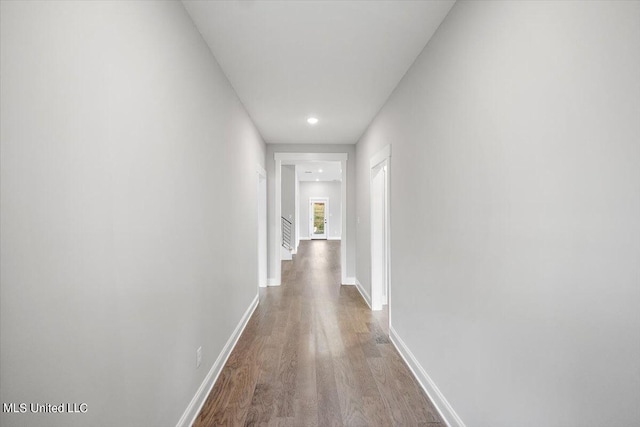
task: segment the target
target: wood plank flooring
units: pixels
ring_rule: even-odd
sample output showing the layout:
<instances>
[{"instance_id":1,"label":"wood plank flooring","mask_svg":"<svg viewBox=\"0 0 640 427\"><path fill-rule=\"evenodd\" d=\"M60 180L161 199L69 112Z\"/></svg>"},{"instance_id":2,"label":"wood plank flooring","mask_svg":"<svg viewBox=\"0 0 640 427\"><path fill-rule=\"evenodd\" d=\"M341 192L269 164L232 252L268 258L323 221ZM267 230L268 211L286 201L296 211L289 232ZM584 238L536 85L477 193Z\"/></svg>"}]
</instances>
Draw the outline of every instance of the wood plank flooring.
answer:
<instances>
[{"instance_id":1,"label":"wood plank flooring","mask_svg":"<svg viewBox=\"0 0 640 427\"><path fill-rule=\"evenodd\" d=\"M229 358L193 426L252 426L257 425L292 426L420 426L441 427L445 424L389 340L386 312L371 312L354 286L340 286L340 243L336 241L302 241L294 260L283 262L282 286L261 289L259 305Z\"/></svg>"}]
</instances>

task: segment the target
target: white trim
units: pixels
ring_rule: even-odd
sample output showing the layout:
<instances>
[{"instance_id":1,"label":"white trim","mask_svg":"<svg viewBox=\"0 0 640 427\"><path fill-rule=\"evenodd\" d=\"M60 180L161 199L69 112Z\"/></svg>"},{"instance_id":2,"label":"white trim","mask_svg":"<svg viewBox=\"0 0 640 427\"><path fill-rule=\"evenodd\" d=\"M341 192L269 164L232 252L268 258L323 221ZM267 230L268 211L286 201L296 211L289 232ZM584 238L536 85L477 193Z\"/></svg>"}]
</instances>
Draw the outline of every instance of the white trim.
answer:
<instances>
[{"instance_id":1,"label":"white trim","mask_svg":"<svg viewBox=\"0 0 640 427\"><path fill-rule=\"evenodd\" d=\"M305 236L301 236L300 239L301 241L306 240L311 240L310 237Z\"/></svg>"},{"instance_id":2,"label":"white trim","mask_svg":"<svg viewBox=\"0 0 640 427\"><path fill-rule=\"evenodd\" d=\"M343 282L342 285L356 285L356 278L354 277L348 277L347 276L346 281Z\"/></svg>"},{"instance_id":3,"label":"white trim","mask_svg":"<svg viewBox=\"0 0 640 427\"><path fill-rule=\"evenodd\" d=\"M275 203L274 205L275 215L273 219L273 224L275 231L275 238L273 244L273 253L271 257L273 263L272 270L275 277L273 279L273 283L279 285L281 281L281 255L280 250L282 238L281 221L281 170L282 162L278 157L278 152L275 155L275 180L274 199ZM269 280L267 285L272 286Z\"/></svg>"},{"instance_id":4,"label":"white trim","mask_svg":"<svg viewBox=\"0 0 640 427\"><path fill-rule=\"evenodd\" d=\"M348 157L348 153L274 153L274 158L276 161L280 161L284 164L295 164L296 161L346 161Z\"/></svg>"},{"instance_id":5,"label":"white trim","mask_svg":"<svg viewBox=\"0 0 640 427\"><path fill-rule=\"evenodd\" d=\"M300 184L298 172L299 166L295 164L294 169L294 213L295 217L294 226L295 235L294 248L293 254L296 254L299 245L300 239L300 197L299 193L300 189Z\"/></svg>"},{"instance_id":6,"label":"white trim","mask_svg":"<svg viewBox=\"0 0 640 427\"><path fill-rule=\"evenodd\" d=\"M392 342L418 382L426 393L445 422L450 427L465 427L464 423L454 410L435 384L400 337L391 325L389 336Z\"/></svg>"},{"instance_id":7,"label":"white trim","mask_svg":"<svg viewBox=\"0 0 640 427\"><path fill-rule=\"evenodd\" d=\"M347 267L347 236L349 233L347 221L347 197L346 199L348 174L347 167L348 153L274 153L275 168L274 197L274 217L271 224L275 231L275 238L272 244L272 255L271 259L274 278L270 279L278 286L281 281L281 269L280 248L282 236L279 223L281 215L281 165L291 165L297 162L322 161L340 161L342 170L341 191L341 221L342 227L341 250L341 282L346 281Z\"/></svg>"},{"instance_id":8,"label":"white trim","mask_svg":"<svg viewBox=\"0 0 640 427\"><path fill-rule=\"evenodd\" d=\"M344 158L341 162L342 171L341 190L341 237L344 236L341 240L341 281L346 281L347 275L347 237L348 233L347 212L347 169L347 154L344 152Z\"/></svg>"},{"instance_id":9,"label":"white trim","mask_svg":"<svg viewBox=\"0 0 640 427\"><path fill-rule=\"evenodd\" d=\"M180 427L188 427L193 425L205 402L220 374L226 362L248 322L259 303L259 294L256 295L233 332L202 383L183 414L175 426Z\"/></svg>"},{"instance_id":10,"label":"white trim","mask_svg":"<svg viewBox=\"0 0 640 427\"><path fill-rule=\"evenodd\" d=\"M267 285L268 287L279 286L281 285L280 281L276 281L276 279L274 278L269 278L267 281Z\"/></svg>"},{"instance_id":11,"label":"white trim","mask_svg":"<svg viewBox=\"0 0 640 427\"><path fill-rule=\"evenodd\" d=\"M327 237L327 240L341 240L341 237L339 236L331 236Z\"/></svg>"},{"instance_id":12,"label":"white trim","mask_svg":"<svg viewBox=\"0 0 640 427\"><path fill-rule=\"evenodd\" d=\"M384 147L370 158L370 168L373 168L381 163L385 160L391 157L391 145L387 145Z\"/></svg>"},{"instance_id":13,"label":"white trim","mask_svg":"<svg viewBox=\"0 0 640 427\"><path fill-rule=\"evenodd\" d=\"M257 202L258 224L257 237L258 235L258 287L266 287L268 279L268 186L266 170L259 164L256 164L256 171L258 175ZM264 188L264 194L260 191ZM261 208L265 210L261 213ZM263 254L262 250L266 251ZM263 224L264 230L262 228Z\"/></svg>"},{"instance_id":14,"label":"white trim","mask_svg":"<svg viewBox=\"0 0 640 427\"><path fill-rule=\"evenodd\" d=\"M390 162L391 150L391 146L387 145L382 149L370 158L369 181L370 235L370 243L369 247L370 263L371 289L372 298L371 301L372 310L381 310L383 305L389 305L389 322L391 322L390 291L391 283L391 256L390 233L390 177L391 167ZM376 175L375 170L379 170L378 174L382 172L384 180L384 199L383 203L384 207L384 215L383 222L384 228L383 245L379 252L374 253L373 247L375 226L373 222L374 215L373 196L374 179ZM382 270L383 279L381 285L378 281L379 277L373 273L374 266L380 266L380 262L373 257L380 255L386 260L382 263L383 272Z\"/></svg>"},{"instance_id":15,"label":"white trim","mask_svg":"<svg viewBox=\"0 0 640 427\"><path fill-rule=\"evenodd\" d=\"M370 310L371 308L371 299L369 295L363 287L362 285L356 277L355 279L355 284L358 290Z\"/></svg>"}]
</instances>

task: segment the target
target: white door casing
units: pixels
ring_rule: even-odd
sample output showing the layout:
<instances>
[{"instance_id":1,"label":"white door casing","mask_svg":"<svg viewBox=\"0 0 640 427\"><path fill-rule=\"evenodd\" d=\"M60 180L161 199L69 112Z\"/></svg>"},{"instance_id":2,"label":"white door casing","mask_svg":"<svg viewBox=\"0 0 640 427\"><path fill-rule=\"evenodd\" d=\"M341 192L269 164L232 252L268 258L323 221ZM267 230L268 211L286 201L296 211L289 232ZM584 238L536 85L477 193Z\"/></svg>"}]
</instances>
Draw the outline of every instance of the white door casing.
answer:
<instances>
[{"instance_id":1,"label":"white door casing","mask_svg":"<svg viewBox=\"0 0 640 427\"><path fill-rule=\"evenodd\" d=\"M281 261L279 248L282 236L282 232L277 222L280 220L281 212L281 165L294 164L298 162L321 161L340 161L342 171L341 194L341 213L343 228L343 232L341 238L341 281L343 284L347 283L347 249L349 229L348 228L346 214L347 210L346 203L346 193L348 174L347 163L348 153L274 153L275 170L274 195L274 206L275 214L268 225L275 231L275 238L270 247L270 252L272 252L271 265L273 276L268 279L270 286L279 286L281 283Z\"/></svg>"},{"instance_id":2,"label":"white door casing","mask_svg":"<svg viewBox=\"0 0 640 427\"><path fill-rule=\"evenodd\" d=\"M390 213L389 183L390 161L390 147L389 145L371 158L370 163L370 218L371 234L370 238L371 252L371 304L372 310L381 310L384 305L389 303L390 273Z\"/></svg>"},{"instance_id":3,"label":"white door casing","mask_svg":"<svg viewBox=\"0 0 640 427\"><path fill-rule=\"evenodd\" d=\"M258 287L267 287L267 175L265 170L259 165L257 167L257 195L258 229Z\"/></svg>"}]
</instances>

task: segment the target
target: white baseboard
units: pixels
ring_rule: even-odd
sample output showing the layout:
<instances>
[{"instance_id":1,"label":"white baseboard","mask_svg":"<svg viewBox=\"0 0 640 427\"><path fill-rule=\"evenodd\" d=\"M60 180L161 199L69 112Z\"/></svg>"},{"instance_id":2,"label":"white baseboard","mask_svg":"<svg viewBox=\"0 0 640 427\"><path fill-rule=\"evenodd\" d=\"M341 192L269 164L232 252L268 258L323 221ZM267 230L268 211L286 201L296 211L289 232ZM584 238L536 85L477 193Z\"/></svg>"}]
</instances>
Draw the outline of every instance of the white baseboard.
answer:
<instances>
[{"instance_id":1,"label":"white baseboard","mask_svg":"<svg viewBox=\"0 0 640 427\"><path fill-rule=\"evenodd\" d=\"M178 422L176 427L188 427L192 426L213 387L227 360L253 313L258 305L260 295L256 295L233 332L202 383Z\"/></svg>"},{"instance_id":2,"label":"white baseboard","mask_svg":"<svg viewBox=\"0 0 640 427\"><path fill-rule=\"evenodd\" d=\"M301 242L303 240L311 240L311 238L307 236L308 237L301 236L300 238Z\"/></svg>"},{"instance_id":3,"label":"white baseboard","mask_svg":"<svg viewBox=\"0 0 640 427\"><path fill-rule=\"evenodd\" d=\"M371 298L357 278L355 278L355 284L359 292L371 310L372 307L371 304Z\"/></svg>"},{"instance_id":4,"label":"white baseboard","mask_svg":"<svg viewBox=\"0 0 640 427\"><path fill-rule=\"evenodd\" d=\"M337 241L341 240L341 237L340 236L336 237L335 236L333 237L328 237L327 240L339 240Z\"/></svg>"},{"instance_id":5,"label":"white baseboard","mask_svg":"<svg viewBox=\"0 0 640 427\"><path fill-rule=\"evenodd\" d=\"M273 278L269 278L267 282L267 286L270 287L275 286L279 286L282 285L278 282L275 281L277 280Z\"/></svg>"},{"instance_id":6,"label":"white baseboard","mask_svg":"<svg viewBox=\"0 0 640 427\"><path fill-rule=\"evenodd\" d=\"M356 278L354 277L346 277L342 284L345 285L356 285Z\"/></svg>"},{"instance_id":7,"label":"white baseboard","mask_svg":"<svg viewBox=\"0 0 640 427\"><path fill-rule=\"evenodd\" d=\"M281 246L280 249L281 253L280 255L280 259L283 261L288 260L292 260L292 255L291 250L285 248Z\"/></svg>"},{"instance_id":8,"label":"white baseboard","mask_svg":"<svg viewBox=\"0 0 640 427\"><path fill-rule=\"evenodd\" d=\"M428 396L446 423L450 427L465 427L464 423L456 413L436 385L423 368L401 338L398 335L394 328L390 324L390 331L389 335L392 342L411 371L416 379Z\"/></svg>"}]
</instances>

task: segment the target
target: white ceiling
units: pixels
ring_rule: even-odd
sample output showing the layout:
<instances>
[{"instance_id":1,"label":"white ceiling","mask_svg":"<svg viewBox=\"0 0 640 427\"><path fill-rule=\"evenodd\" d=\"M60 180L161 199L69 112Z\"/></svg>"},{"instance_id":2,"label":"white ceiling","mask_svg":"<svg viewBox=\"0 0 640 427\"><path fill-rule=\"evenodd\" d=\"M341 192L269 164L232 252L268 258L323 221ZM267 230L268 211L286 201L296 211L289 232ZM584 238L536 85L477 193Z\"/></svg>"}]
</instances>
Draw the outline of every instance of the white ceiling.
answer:
<instances>
[{"instance_id":1,"label":"white ceiling","mask_svg":"<svg viewBox=\"0 0 640 427\"><path fill-rule=\"evenodd\" d=\"M256 1L204 1L182 0L185 6L267 143L356 143L374 117L451 8L455 0L429 1ZM315 126L308 125L305 119L314 115L321 121Z\"/></svg>"},{"instance_id":2,"label":"white ceiling","mask_svg":"<svg viewBox=\"0 0 640 427\"><path fill-rule=\"evenodd\" d=\"M296 169L299 181L341 181L342 177L341 162L311 162L305 163L296 164Z\"/></svg>"}]
</instances>

